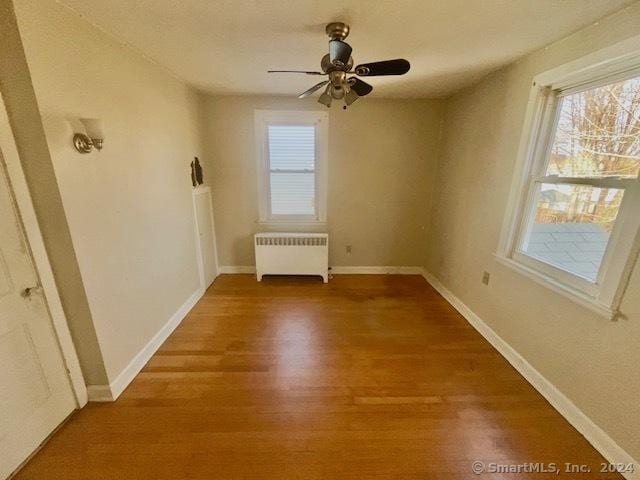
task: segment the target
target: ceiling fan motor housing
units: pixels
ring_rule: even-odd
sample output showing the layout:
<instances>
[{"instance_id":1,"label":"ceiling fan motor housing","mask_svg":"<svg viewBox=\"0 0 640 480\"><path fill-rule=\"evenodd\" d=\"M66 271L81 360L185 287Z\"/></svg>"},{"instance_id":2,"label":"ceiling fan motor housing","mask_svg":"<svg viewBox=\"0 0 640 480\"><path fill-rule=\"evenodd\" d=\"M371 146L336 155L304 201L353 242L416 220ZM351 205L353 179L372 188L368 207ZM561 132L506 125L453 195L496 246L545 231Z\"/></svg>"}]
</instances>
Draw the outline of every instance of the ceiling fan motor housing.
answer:
<instances>
[{"instance_id":1,"label":"ceiling fan motor housing","mask_svg":"<svg viewBox=\"0 0 640 480\"><path fill-rule=\"evenodd\" d=\"M329 54L326 54L321 61L321 70L325 73L330 73L333 71L338 70L337 66L331 62ZM346 65L342 68L339 69L345 71L350 71L353 67L354 64L353 57L350 57Z\"/></svg>"}]
</instances>

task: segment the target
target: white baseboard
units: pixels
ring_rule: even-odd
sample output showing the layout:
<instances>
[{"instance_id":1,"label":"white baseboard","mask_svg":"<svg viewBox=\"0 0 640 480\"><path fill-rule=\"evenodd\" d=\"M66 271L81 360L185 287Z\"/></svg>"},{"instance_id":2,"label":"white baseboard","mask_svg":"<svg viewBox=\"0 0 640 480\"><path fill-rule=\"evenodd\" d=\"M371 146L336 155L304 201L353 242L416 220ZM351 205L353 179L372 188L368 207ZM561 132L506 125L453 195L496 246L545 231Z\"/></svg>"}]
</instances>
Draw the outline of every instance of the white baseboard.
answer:
<instances>
[{"instance_id":1,"label":"white baseboard","mask_svg":"<svg viewBox=\"0 0 640 480\"><path fill-rule=\"evenodd\" d=\"M636 460L623 449L603 430L597 425L568 398L528 362L477 315L434 276L424 270L422 274L426 281L437 291L500 353L541 395L577 430L612 464L635 465L636 471L632 473L622 473L627 480L640 480L640 461Z\"/></svg>"},{"instance_id":2,"label":"white baseboard","mask_svg":"<svg viewBox=\"0 0 640 480\"><path fill-rule=\"evenodd\" d=\"M87 389L89 401L98 402L106 402L115 401L118 397L125 389L142 369L157 350L167 338L171 334L202 296L205 292L200 288L188 298L170 318L167 322L156 334L138 353L121 373L108 385L88 385Z\"/></svg>"},{"instance_id":3,"label":"white baseboard","mask_svg":"<svg viewBox=\"0 0 640 480\"><path fill-rule=\"evenodd\" d=\"M93 402L110 402L115 400L112 389L110 385L87 385L88 401Z\"/></svg>"},{"instance_id":4,"label":"white baseboard","mask_svg":"<svg viewBox=\"0 0 640 480\"><path fill-rule=\"evenodd\" d=\"M408 266L333 266L329 269L331 274L398 274L421 275L423 271L422 267ZM219 270L220 274L255 274L256 270L255 266L221 266Z\"/></svg>"},{"instance_id":5,"label":"white baseboard","mask_svg":"<svg viewBox=\"0 0 640 480\"><path fill-rule=\"evenodd\" d=\"M423 270L421 267L407 266L332 266L330 270L330 274L391 274L414 275L421 275Z\"/></svg>"},{"instance_id":6,"label":"white baseboard","mask_svg":"<svg viewBox=\"0 0 640 480\"><path fill-rule=\"evenodd\" d=\"M219 266L219 274L256 274L256 266Z\"/></svg>"}]
</instances>

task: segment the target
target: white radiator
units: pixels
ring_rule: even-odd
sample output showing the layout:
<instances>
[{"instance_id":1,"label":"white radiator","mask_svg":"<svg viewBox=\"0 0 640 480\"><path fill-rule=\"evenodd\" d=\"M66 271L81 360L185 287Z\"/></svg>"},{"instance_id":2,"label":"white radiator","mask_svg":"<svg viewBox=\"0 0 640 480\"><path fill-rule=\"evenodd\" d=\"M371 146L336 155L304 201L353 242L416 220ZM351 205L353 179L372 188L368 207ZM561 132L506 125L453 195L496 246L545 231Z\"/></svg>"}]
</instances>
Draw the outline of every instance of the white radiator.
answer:
<instances>
[{"instance_id":1,"label":"white radiator","mask_svg":"<svg viewBox=\"0 0 640 480\"><path fill-rule=\"evenodd\" d=\"M318 233L259 233L254 236L257 280L261 281L263 275L273 274L298 275L318 275L323 277L324 282L328 283L328 234Z\"/></svg>"}]
</instances>

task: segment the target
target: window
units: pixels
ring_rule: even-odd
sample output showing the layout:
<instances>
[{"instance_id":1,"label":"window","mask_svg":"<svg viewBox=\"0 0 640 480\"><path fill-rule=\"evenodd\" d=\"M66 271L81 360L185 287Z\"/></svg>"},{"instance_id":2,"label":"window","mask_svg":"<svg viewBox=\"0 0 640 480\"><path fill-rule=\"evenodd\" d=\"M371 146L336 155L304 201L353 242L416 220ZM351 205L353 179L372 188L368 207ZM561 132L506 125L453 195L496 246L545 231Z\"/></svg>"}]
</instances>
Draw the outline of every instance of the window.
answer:
<instances>
[{"instance_id":1,"label":"window","mask_svg":"<svg viewBox=\"0 0 640 480\"><path fill-rule=\"evenodd\" d=\"M267 125L270 199L270 209L272 215L296 215L315 216L316 212L315 183L315 126L301 125Z\"/></svg>"},{"instance_id":2,"label":"window","mask_svg":"<svg viewBox=\"0 0 640 480\"><path fill-rule=\"evenodd\" d=\"M311 112L255 111L255 117L258 158L259 209L261 222L287 222L312 223L325 221L327 134L327 112Z\"/></svg>"},{"instance_id":3,"label":"window","mask_svg":"<svg viewBox=\"0 0 640 480\"><path fill-rule=\"evenodd\" d=\"M640 215L640 69L611 65L608 72L602 67L581 70L573 77L560 67L535 79L522 148L525 165L515 193L515 200L499 257L562 290L584 301L595 309L610 314L615 311L630 264L635 256ZM562 81L554 82L554 72Z\"/></svg>"}]
</instances>

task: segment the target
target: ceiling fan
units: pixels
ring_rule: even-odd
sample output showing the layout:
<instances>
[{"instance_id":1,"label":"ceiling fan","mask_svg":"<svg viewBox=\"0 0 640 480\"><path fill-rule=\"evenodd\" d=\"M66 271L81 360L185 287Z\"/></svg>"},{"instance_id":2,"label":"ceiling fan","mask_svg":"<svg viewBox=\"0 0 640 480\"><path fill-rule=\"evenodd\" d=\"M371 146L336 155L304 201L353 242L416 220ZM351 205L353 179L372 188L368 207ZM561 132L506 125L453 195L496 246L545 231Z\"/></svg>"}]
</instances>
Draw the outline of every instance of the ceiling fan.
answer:
<instances>
[{"instance_id":1,"label":"ceiling fan","mask_svg":"<svg viewBox=\"0 0 640 480\"><path fill-rule=\"evenodd\" d=\"M351 56L352 47L344 41L350 30L349 26L341 22L331 22L326 27L326 32L330 39L329 44L329 53L324 56L321 61L321 72L315 71L283 70L269 70L268 73L301 73L309 75L328 75L328 79L315 85L298 96L300 98L305 98L322 88L326 88L319 98L318 102L330 108L333 99L344 99L345 104L343 108L345 109L360 97L368 95L373 90L372 86L355 76L361 77L392 75L402 75L408 72L410 68L410 62L404 59L397 59L357 65L354 69L354 62ZM350 73L357 75L349 77Z\"/></svg>"}]
</instances>

